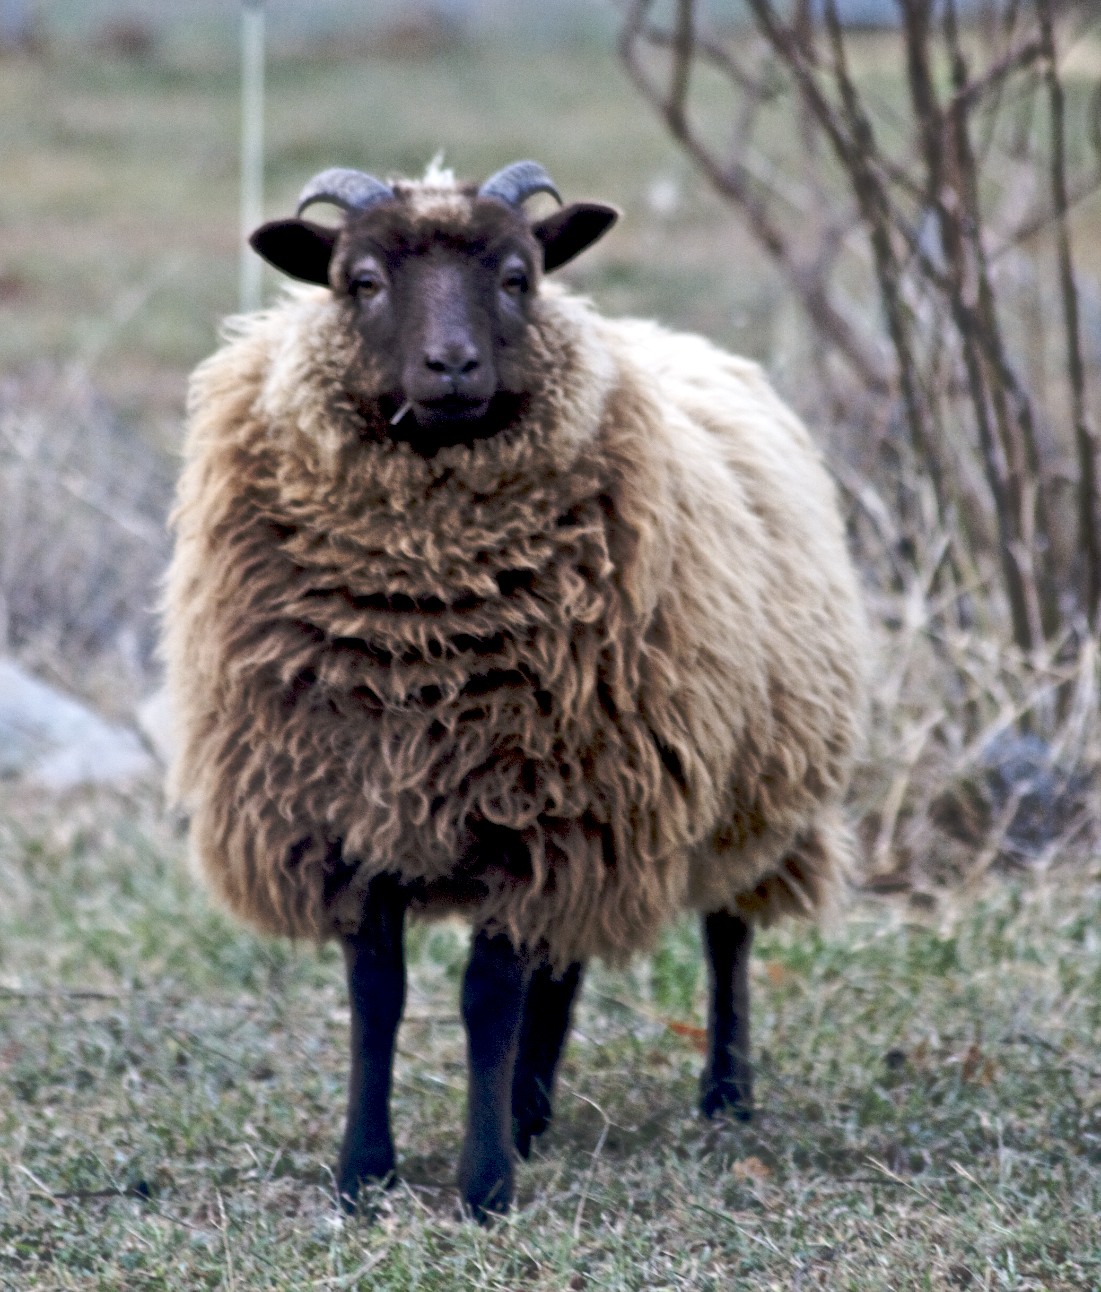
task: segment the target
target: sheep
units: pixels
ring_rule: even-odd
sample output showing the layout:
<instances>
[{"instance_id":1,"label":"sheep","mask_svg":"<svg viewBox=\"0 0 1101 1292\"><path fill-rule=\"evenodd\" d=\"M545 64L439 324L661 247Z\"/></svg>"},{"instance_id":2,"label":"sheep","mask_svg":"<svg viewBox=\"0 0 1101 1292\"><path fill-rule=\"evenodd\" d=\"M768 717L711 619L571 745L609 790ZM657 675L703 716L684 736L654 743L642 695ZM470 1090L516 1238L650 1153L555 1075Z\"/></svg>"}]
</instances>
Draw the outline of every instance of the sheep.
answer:
<instances>
[{"instance_id":1,"label":"sheep","mask_svg":"<svg viewBox=\"0 0 1101 1292\"><path fill-rule=\"evenodd\" d=\"M685 908L700 913L710 981L709 1047L699 1090L703 1114L751 1115L748 965L754 927L788 913L814 915L844 876L852 854L842 804L863 724L864 620L831 481L807 432L753 363L647 321L608 318L544 278L604 235L618 212L597 202L564 206L544 168L520 161L475 187L441 171L389 182L337 167L307 183L294 218L260 226L251 245L299 285L271 309L235 320L226 344L195 371L166 600L164 652L180 737L171 791L190 813L193 852L209 885L241 919L266 932L342 943L351 1001L350 1096L335 1185L349 1211L364 1184L393 1181L395 1154L388 1113L395 1036L404 1004L404 918L460 912L473 928L461 999L469 1057L468 1111L457 1178L466 1210L481 1221L511 1205L514 1151L524 1157L552 1119L554 1079L587 960L620 962L650 946L661 927ZM523 205L536 192L551 194L559 209L532 222ZM335 228L302 218L316 201L343 208Z\"/></svg>"}]
</instances>

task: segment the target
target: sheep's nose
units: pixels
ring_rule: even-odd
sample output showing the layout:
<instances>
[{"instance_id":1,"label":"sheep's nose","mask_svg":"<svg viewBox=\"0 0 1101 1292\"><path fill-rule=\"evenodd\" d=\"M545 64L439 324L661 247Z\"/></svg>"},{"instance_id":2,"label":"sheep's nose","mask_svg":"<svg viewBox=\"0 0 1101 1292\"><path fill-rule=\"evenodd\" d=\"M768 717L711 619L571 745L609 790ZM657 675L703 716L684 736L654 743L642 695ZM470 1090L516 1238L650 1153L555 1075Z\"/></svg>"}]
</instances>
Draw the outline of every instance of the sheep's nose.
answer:
<instances>
[{"instance_id":1,"label":"sheep's nose","mask_svg":"<svg viewBox=\"0 0 1101 1292\"><path fill-rule=\"evenodd\" d=\"M429 351L425 355L425 366L433 373L442 374L455 379L468 377L480 367L478 351L471 344L454 344L445 348Z\"/></svg>"}]
</instances>

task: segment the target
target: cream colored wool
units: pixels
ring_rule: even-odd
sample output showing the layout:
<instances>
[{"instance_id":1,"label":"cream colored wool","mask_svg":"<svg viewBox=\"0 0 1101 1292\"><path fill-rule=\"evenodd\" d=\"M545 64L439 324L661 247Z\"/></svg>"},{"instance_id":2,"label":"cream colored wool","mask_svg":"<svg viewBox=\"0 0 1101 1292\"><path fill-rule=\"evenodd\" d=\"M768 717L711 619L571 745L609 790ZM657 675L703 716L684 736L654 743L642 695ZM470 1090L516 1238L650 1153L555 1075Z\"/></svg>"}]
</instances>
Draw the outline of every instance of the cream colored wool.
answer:
<instances>
[{"instance_id":1,"label":"cream colored wool","mask_svg":"<svg viewBox=\"0 0 1101 1292\"><path fill-rule=\"evenodd\" d=\"M596 954L616 961L646 946L678 908L736 909L764 921L786 912L814 913L847 865L847 837L839 813L861 727L865 629L831 483L807 433L753 364L645 322L604 320L579 299L544 285L531 329L541 375L522 424L491 439L421 457L404 444L365 439L342 382L357 356L342 302L323 289L298 290L271 311L237 320L235 337L196 371L167 600L166 657L181 738L171 784L192 815L193 846L208 882L236 913L262 930L320 939L357 929L370 877L387 870L414 882L420 911L460 910L563 963ZM473 841L485 821L519 831L531 855L480 868Z\"/></svg>"}]
</instances>

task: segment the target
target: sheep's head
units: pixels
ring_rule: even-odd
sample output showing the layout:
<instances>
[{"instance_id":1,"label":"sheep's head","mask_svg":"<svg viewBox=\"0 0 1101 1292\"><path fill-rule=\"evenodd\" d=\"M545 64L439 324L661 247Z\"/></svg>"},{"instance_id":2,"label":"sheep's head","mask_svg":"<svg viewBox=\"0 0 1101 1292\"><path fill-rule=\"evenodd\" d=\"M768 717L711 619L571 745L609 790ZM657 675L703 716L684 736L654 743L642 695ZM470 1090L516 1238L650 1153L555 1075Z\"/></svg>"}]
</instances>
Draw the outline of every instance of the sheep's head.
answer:
<instances>
[{"instance_id":1,"label":"sheep's head","mask_svg":"<svg viewBox=\"0 0 1101 1292\"><path fill-rule=\"evenodd\" d=\"M318 174L301 193L296 219L266 223L251 236L251 246L270 263L294 278L325 285L348 304L349 316L372 357L371 390L362 391L383 414L389 433L427 450L488 436L513 420L531 386L529 347L525 345L542 274L563 265L598 239L617 218L614 209L600 204L575 203L533 223L523 212L523 202L540 191L561 200L548 174L535 162L517 162L497 173L480 186L396 181L389 185L355 170L335 169ZM329 228L301 218L307 208L318 201L335 204L346 212L342 226Z\"/></svg>"}]
</instances>

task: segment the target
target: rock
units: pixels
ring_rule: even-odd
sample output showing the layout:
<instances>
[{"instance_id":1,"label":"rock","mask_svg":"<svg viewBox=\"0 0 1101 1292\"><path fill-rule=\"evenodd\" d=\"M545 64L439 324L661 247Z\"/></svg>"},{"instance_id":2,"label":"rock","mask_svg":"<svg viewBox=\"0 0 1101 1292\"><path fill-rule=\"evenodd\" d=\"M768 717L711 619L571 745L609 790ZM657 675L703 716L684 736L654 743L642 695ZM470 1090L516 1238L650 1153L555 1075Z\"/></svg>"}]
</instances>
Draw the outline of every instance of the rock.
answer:
<instances>
[{"instance_id":1,"label":"rock","mask_svg":"<svg viewBox=\"0 0 1101 1292\"><path fill-rule=\"evenodd\" d=\"M139 707L136 714L138 727L159 761L166 767L170 764L176 743L173 711L170 697L166 688L162 687L147 698Z\"/></svg>"},{"instance_id":2,"label":"rock","mask_svg":"<svg viewBox=\"0 0 1101 1292\"><path fill-rule=\"evenodd\" d=\"M1085 809L1090 783L1088 776L1082 769L1063 767L1050 745L1038 736L1009 729L996 735L982 748L980 759L992 814L995 818L1008 809L1013 812L1006 834L1003 850L1017 859L1027 861L1038 857L1046 846L1057 839Z\"/></svg>"},{"instance_id":3,"label":"rock","mask_svg":"<svg viewBox=\"0 0 1101 1292\"><path fill-rule=\"evenodd\" d=\"M79 701L41 681L11 660L0 659L0 777L15 778L55 792L87 784L124 785L155 771L155 762L132 729L108 722Z\"/></svg>"},{"instance_id":4,"label":"rock","mask_svg":"<svg viewBox=\"0 0 1101 1292\"><path fill-rule=\"evenodd\" d=\"M931 803L931 818L952 837L976 849L984 845L995 827L1001 831L998 844L1000 860L1017 864L1033 864L1077 826L1096 814L1090 807L1097 790L1096 775L1088 768L1065 762L1052 745L1037 735L1010 728L996 734L982 746L972 764Z\"/></svg>"}]
</instances>

